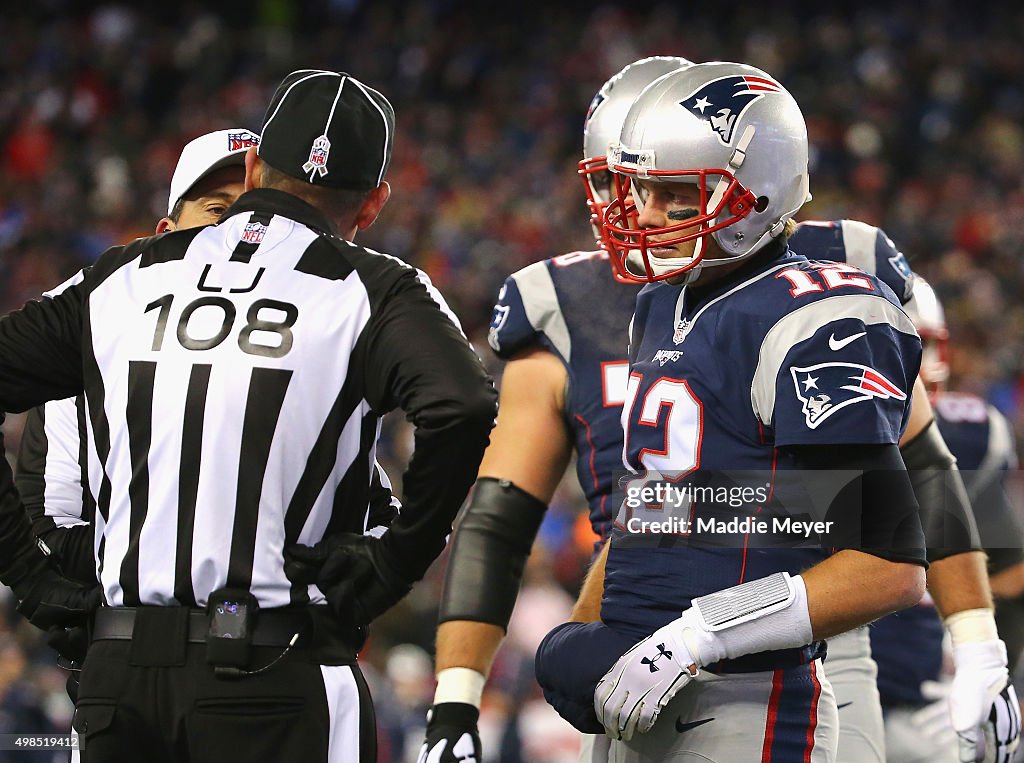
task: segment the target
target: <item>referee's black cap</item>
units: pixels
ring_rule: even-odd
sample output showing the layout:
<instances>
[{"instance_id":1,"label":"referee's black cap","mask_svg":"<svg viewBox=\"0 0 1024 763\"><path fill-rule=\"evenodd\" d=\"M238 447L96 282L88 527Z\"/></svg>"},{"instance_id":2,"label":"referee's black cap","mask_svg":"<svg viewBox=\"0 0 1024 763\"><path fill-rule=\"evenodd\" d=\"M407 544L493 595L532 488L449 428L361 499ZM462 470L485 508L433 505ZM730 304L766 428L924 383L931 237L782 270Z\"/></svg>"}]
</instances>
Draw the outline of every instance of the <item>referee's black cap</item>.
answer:
<instances>
[{"instance_id":1,"label":"referee's black cap","mask_svg":"<svg viewBox=\"0 0 1024 763\"><path fill-rule=\"evenodd\" d=\"M276 89L266 113L258 153L263 160L281 172L317 185L350 190L369 190L378 186L383 179L391 159L395 122L394 110L388 100L379 92L346 73L317 70L298 70L288 75Z\"/></svg>"}]
</instances>

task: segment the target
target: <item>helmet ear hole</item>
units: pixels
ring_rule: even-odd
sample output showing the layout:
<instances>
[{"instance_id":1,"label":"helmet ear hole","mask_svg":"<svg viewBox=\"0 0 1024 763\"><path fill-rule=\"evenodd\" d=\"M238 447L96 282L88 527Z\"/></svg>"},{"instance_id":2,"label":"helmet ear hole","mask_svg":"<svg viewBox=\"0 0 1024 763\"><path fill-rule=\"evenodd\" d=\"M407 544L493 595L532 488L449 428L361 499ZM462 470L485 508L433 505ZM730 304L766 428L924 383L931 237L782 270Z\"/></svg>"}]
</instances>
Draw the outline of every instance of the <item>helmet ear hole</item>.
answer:
<instances>
[{"instance_id":1,"label":"helmet ear hole","mask_svg":"<svg viewBox=\"0 0 1024 763\"><path fill-rule=\"evenodd\" d=\"M769 198L765 196L759 196L755 201L754 207L754 211L760 213L764 212L767 208L770 202Z\"/></svg>"}]
</instances>

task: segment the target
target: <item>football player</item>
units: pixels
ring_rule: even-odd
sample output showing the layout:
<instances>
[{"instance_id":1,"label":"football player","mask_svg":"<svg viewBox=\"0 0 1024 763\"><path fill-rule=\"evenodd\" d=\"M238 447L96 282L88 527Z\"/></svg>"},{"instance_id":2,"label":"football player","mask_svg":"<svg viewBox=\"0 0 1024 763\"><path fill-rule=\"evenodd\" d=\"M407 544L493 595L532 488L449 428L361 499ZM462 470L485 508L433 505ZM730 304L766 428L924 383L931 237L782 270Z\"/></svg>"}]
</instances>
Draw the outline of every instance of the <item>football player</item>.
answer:
<instances>
[{"instance_id":1,"label":"football player","mask_svg":"<svg viewBox=\"0 0 1024 763\"><path fill-rule=\"evenodd\" d=\"M659 712L682 685L696 679L699 687L680 695L675 730L639 737L623 754L632 759L660 759L670 750L711 751L725 759L799 754L829 760L837 739L836 706L817 663L819 640L916 601L923 583L923 544L910 485L895 445L906 423L918 354L917 337L890 290L846 264L812 263L786 250L791 217L807 197L805 128L798 108L785 90L764 73L740 65L700 65L665 76L642 93L626 120L612 168L635 184L619 182L605 239L622 278L691 282L687 290L659 284L638 299L632 338L626 455L633 470L676 474L743 467L810 469L843 466L862 472L863 542L823 559L820 549L765 549L745 538L742 548L671 548L671 535L652 549L628 531L637 515L626 505L617 523L605 581L604 624L560 633L538 658L538 675L556 693L561 679L595 673L592 651L571 646L596 639L609 652L623 651L639 638L655 633L620 658L597 688L597 713L608 732L625 737L650 729ZM711 706L734 722L713 724L701 715ZM883 496L893 511L881 517L870 509ZM751 677L770 669L766 694ZM638 196L639 219L626 200L630 190ZM735 722L760 732L736 737ZM745 673L746 679L714 680L733 671ZM726 659L714 670L697 675L697 668ZM589 665L571 665L582 654ZM856 387L843 380L856 373Z\"/></svg>"},{"instance_id":2,"label":"football player","mask_svg":"<svg viewBox=\"0 0 1024 763\"><path fill-rule=\"evenodd\" d=\"M1021 650L1021 634L1014 618L1005 614L1019 607L1024 559L1020 546L1024 531L1009 503L1003 483L1008 469L1016 468L1017 458L1010 426L995 408L973 395L945 390L949 372L946 349L948 337L944 311L932 287L916 274L913 278L913 298L904 306L920 334L924 347L920 378L931 394L936 423L961 469L978 523L982 544L986 548L993 592L997 596L996 623L1013 665ZM943 626L932 601L926 596L919 605L882 619L871 628L871 650L878 667L878 685L884 710L887 759L892 763L939 763L973 759L970 748L959 756L944 698L933 702L943 663ZM997 704L995 722L987 730L990 759L1008 760L1015 717ZM997 642L971 648L993 652L989 659L996 664L1003 659L1003 650ZM963 645L954 649L954 661L959 669L966 659ZM954 680L950 701L956 708L958 685Z\"/></svg>"}]
</instances>

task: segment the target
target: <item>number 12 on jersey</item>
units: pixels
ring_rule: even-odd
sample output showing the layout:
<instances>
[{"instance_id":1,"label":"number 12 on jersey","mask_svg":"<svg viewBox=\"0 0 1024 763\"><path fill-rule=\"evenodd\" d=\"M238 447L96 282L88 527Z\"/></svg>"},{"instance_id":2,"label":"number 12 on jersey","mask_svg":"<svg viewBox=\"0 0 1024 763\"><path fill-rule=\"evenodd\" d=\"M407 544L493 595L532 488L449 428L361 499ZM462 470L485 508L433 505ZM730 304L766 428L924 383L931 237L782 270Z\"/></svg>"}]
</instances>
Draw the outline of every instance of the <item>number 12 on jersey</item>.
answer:
<instances>
[{"instance_id":1,"label":"number 12 on jersey","mask_svg":"<svg viewBox=\"0 0 1024 763\"><path fill-rule=\"evenodd\" d=\"M629 377L623 416L625 439L624 454L631 468L656 472L674 481L679 479L699 467L703 427L703 406L686 381L662 377L648 387L639 401L639 410L635 411L643 381L641 374L631 373Z\"/></svg>"}]
</instances>

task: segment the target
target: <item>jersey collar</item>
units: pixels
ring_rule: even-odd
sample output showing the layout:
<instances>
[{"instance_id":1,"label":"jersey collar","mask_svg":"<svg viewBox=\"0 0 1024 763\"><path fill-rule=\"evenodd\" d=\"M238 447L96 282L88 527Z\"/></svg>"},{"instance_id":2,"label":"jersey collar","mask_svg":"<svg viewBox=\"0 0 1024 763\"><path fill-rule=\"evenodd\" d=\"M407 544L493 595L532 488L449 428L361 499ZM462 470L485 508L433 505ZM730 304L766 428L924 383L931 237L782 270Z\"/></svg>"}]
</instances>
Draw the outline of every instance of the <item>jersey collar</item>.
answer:
<instances>
[{"instance_id":1,"label":"jersey collar","mask_svg":"<svg viewBox=\"0 0 1024 763\"><path fill-rule=\"evenodd\" d=\"M260 211L278 215L302 224L319 232L336 235L335 228L324 213L298 197L276 189L264 188L257 188L241 195L223 215L221 222L235 215L248 212Z\"/></svg>"}]
</instances>

